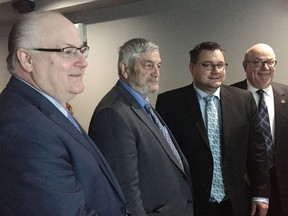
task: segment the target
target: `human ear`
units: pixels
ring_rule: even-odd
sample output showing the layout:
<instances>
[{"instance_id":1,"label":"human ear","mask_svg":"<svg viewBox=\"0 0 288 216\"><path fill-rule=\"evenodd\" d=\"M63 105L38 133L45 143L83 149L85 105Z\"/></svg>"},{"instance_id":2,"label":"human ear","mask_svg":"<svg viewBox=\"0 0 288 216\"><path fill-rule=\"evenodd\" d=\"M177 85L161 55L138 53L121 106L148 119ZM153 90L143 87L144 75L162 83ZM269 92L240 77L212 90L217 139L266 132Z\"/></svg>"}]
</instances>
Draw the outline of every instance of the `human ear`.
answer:
<instances>
[{"instance_id":1,"label":"human ear","mask_svg":"<svg viewBox=\"0 0 288 216\"><path fill-rule=\"evenodd\" d=\"M32 57L30 52L25 49L21 48L19 48L16 53L19 64L26 72L32 72Z\"/></svg>"},{"instance_id":2,"label":"human ear","mask_svg":"<svg viewBox=\"0 0 288 216\"><path fill-rule=\"evenodd\" d=\"M120 62L121 73L122 77L126 79L128 79L129 75L129 69L127 65L123 62L121 64Z\"/></svg>"}]
</instances>

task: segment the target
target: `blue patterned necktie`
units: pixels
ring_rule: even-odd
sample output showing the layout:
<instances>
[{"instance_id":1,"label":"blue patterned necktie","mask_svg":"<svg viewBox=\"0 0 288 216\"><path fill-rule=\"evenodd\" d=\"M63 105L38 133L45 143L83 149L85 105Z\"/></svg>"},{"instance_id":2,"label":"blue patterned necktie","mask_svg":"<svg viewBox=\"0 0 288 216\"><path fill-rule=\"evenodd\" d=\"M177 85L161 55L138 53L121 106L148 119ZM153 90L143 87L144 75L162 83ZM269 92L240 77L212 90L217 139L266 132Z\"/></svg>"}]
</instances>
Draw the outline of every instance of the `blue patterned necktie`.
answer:
<instances>
[{"instance_id":1,"label":"blue patterned necktie","mask_svg":"<svg viewBox=\"0 0 288 216\"><path fill-rule=\"evenodd\" d=\"M260 124L263 130L263 134L265 139L266 149L268 157L268 164L270 169L273 165L273 143L271 131L270 126L269 115L264 95L265 92L261 89L260 88L257 92L259 95L260 96L259 101L258 108L260 120Z\"/></svg>"},{"instance_id":2,"label":"blue patterned necktie","mask_svg":"<svg viewBox=\"0 0 288 216\"><path fill-rule=\"evenodd\" d=\"M163 135L167 141L167 142L169 145L169 146L173 152L176 158L180 164L182 168L183 171L184 169L183 164L179 154L172 140L166 127L162 124L157 116L148 102L147 101L144 107L144 108L149 115L152 119L153 121L160 130Z\"/></svg>"},{"instance_id":3,"label":"blue patterned necktie","mask_svg":"<svg viewBox=\"0 0 288 216\"><path fill-rule=\"evenodd\" d=\"M220 138L220 133L218 115L217 109L213 100L215 96L214 95L210 95L203 99L206 101L207 126L207 130L209 142L210 147L213 159L213 176L211 190L210 194L211 198L214 198L218 203L222 201L225 196L225 193L223 181L221 165L221 159Z\"/></svg>"},{"instance_id":4,"label":"blue patterned necktie","mask_svg":"<svg viewBox=\"0 0 288 216\"><path fill-rule=\"evenodd\" d=\"M75 126L80 133L82 133L79 126L74 118L68 110L66 110L67 112L67 117L71 123Z\"/></svg>"}]
</instances>

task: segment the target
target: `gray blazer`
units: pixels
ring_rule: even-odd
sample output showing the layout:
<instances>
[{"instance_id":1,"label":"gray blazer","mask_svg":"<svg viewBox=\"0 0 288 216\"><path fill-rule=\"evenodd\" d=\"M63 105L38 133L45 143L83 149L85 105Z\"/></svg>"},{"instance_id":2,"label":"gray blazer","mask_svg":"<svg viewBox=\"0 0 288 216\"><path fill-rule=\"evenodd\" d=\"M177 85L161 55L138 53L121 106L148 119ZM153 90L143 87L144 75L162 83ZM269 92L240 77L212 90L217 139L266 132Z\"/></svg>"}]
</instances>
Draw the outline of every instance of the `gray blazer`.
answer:
<instances>
[{"instance_id":1,"label":"gray blazer","mask_svg":"<svg viewBox=\"0 0 288 216\"><path fill-rule=\"evenodd\" d=\"M188 164L171 133L170 134L181 157L185 171L181 170L180 165L160 131L134 97L118 82L115 86L106 94L96 108L91 121L89 129L89 134L93 140L99 144L98 146L106 158L119 181L127 201L127 207L131 215L143 216L146 215L159 215L172 216L179 215L184 216L193 215L193 205L191 191L191 182Z\"/></svg>"}]
</instances>

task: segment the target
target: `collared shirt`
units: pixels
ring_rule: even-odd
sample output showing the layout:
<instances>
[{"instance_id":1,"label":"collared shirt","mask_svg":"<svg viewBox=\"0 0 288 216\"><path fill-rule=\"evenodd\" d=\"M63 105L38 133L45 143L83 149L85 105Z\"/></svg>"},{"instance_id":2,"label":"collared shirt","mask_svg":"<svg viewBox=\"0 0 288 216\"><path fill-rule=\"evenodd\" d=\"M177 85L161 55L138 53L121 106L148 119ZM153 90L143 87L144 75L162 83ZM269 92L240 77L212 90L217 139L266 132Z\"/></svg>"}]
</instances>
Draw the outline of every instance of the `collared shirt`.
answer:
<instances>
[{"instance_id":1,"label":"collared shirt","mask_svg":"<svg viewBox=\"0 0 288 216\"><path fill-rule=\"evenodd\" d=\"M56 100L52 97L45 93L37 89L30 84L24 80L17 76L15 76L16 78L32 88L41 94L51 102L60 112L68 118L68 111Z\"/></svg>"},{"instance_id":2,"label":"collared shirt","mask_svg":"<svg viewBox=\"0 0 288 216\"><path fill-rule=\"evenodd\" d=\"M202 117L205 124L205 126L207 121L206 112L206 102L204 98L208 96L209 94L206 93L198 88L193 84L200 106ZM218 113L219 120L220 124L220 129L221 127L221 116L220 97L220 87L212 93L212 94L216 96L215 98L214 96L214 102L216 106ZM267 203L269 203L269 199L268 198L258 197L252 197L252 200L255 201ZM259 96L258 97L258 102L259 100ZM258 95L259 94L255 93L256 94Z\"/></svg>"},{"instance_id":3,"label":"collared shirt","mask_svg":"<svg viewBox=\"0 0 288 216\"><path fill-rule=\"evenodd\" d=\"M205 99L209 94L201 90L193 84L199 103L203 120L205 125L207 125L206 103ZM215 96L213 99L217 109L218 116L220 127L221 129L221 116L220 99L220 87L211 94Z\"/></svg>"},{"instance_id":4,"label":"collared shirt","mask_svg":"<svg viewBox=\"0 0 288 216\"><path fill-rule=\"evenodd\" d=\"M273 142L274 142L275 132L275 114L274 101L274 97L273 90L271 85L270 84L268 88L262 89L265 92L264 96L266 104L268 109L270 126L271 131L272 135ZM254 97L256 104L258 105L260 97L258 93L257 92L258 89L252 86L250 82L247 79L247 90L251 91Z\"/></svg>"},{"instance_id":5,"label":"collared shirt","mask_svg":"<svg viewBox=\"0 0 288 216\"><path fill-rule=\"evenodd\" d=\"M149 99L147 98L145 99L137 92L124 81L120 79L120 81L119 79L121 86L122 84L124 88L132 94L132 95L143 108L144 108L144 107L146 103L147 100L149 103Z\"/></svg>"}]
</instances>

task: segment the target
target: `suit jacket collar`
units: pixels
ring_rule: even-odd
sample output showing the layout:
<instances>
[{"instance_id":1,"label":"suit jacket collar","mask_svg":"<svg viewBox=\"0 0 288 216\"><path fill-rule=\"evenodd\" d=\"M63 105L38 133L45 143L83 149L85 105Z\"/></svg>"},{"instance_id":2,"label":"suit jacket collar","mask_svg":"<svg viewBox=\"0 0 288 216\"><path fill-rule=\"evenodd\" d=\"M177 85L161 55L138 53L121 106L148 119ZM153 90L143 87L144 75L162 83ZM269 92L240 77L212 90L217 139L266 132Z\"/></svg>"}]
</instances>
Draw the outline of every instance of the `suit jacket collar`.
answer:
<instances>
[{"instance_id":1,"label":"suit jacket collar","mask_svg":"<svg viewBox=\"0 0 288 216\"><path fill-rule=\"evenodd\" d=\"M167 154L170 158L181 171L183 172L183 171L180 164L179 163L170 147L168 146L167 142L161 132L147 114L142 107L138 102L127 89L124 88L122 84L118 81L114 87L115 90L122 95L127 104L129 105L132 111L151 131L155 136ZM183 154L178 146L177 142L170 131L168 127L165 123L164 121L154 108L153 110L158 117L162 123L162 124L166 126L168 130L172 140L180 156L184 166L185 170L189 170L189 166Z\"/></svg>"},{"instance_id":2,"label":"suit jacket collar","mask_svg":"<svg viewBox=\"0 0 288 216\"><path fill-rule=\"evenodd\" d=\"M81 145L88 150L92 154L99 164L107 178L114 187L118 193L120 199L124 200L124 196L121 191L120 187L118 184L116 179L112 173L110 168L106 162L106 161L94 143L81 126L77 121L79 126L82 133L80 133L76 127L69 121L67 117L62 114L50 101L41 94L23 82L12 76L6 87L9 90L14 92L31 103L35 106L46 116L57 125L68 133Z\"/></svg>"},{"instance_id":3,"label":"suit jacket collar","mask_svg":"<svg viewBox=\"0 0 288 216\"><path fill-rule=\"evenodd\" d=\"M40 93L28 85L21 81L17 78L13 76L12 76L8 84L7 85L7 89L14 92L19 95L23 98L31 103L35 106L46 116L51 120L53 121L60 127L66 131L73 137L81 144L90 151L91 149L90 145L87 145L87 140L85 139L86 133L79 123L78 124L82 132L82 134L78 131L76 127L72 124L70 122L66 116L58 110L58 108L53 104L45 97Z\"/></svg>"},{"instance_id":4,"label":"suit jacket collar","mask_svg":"<svg viewBox=\"0 0 288 216\"><path fill-rule=\"evenodd\" d=\"M193 82L191 85L187 86L186 96L187 110L188 114L190 117L188 118L194 119L197 129L198 127L199 132L208 148L210 148L209 143L207 132L202 116L200 106L198 99L197 94L193 86Z\"/></svg>"},{"instance_id":5,"label":"suit jacket collar","mask_svg":"<svg viewBox=\"0 0 288 216\"><path fill-rule=\"evenodd\" d=\"M272 87L274 96L275 118L275 132L274 141L276 148L277 149L280 144L278 139L277 138L281 136L277 133L281 133L281 128L285 125L287 124L286 119L287 119L286 115L287 115L288 106L287 95L284 90L282 85L275 83L272 82ZM285 85L286 91L287 93L287 88Z\"/></svg>"},{"instance_id":6,"label":"suit jacket collar","mask_svg":"<svg viewBox=\"0 0 288 216\"><path fill-rule=\"evenodd\" d=\"M231 127L231 116L233 116L232 112L231 105L235 99L231 96L229 91L226 87L225 85L222 85L220 90L221 100L221 122L222 126L221 131L222 138L221 136L222 145L226 147L222 148L223 152L222 154L223 158L225 157L225 153L224 149L228 149L226 148L229 144L230 143L226 141L229 140L229 136Z\"/></svg>"}]
</instances>

